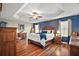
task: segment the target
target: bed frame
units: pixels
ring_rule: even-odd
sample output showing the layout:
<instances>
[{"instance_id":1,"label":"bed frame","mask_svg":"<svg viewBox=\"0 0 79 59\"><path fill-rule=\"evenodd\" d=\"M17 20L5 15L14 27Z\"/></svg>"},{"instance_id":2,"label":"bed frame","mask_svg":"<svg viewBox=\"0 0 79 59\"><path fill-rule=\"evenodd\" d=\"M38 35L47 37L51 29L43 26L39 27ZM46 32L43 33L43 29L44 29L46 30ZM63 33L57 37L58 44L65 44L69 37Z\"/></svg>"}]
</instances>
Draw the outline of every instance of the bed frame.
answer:
<instances>
[{"instance_id":1,"label":"bed frame","mask_svg":"<svg viewBox=\"0 0 79 59\"><path fill-rule=\"evenodd\" d=\"M44 48L51 44L55 41L54 39L47 41L46 42L46 46L45 47L38 42L34 41L29 39L28 42L38 46L42 48Z\"/></svg>"},{"instance_id":2,"label":"bed frame","mask_svg":"<svg viewBox=\"0 0 79 59\"><path fill-rule=\"evenodd\" d=\"M49 26L45 26L42 30L52 30L50 31L54 30L54 35L57 35L55 34L56 32L56 31L54 27ZM39 46L39 47L44 48L44 45L43 47L39 42L34 41L30 39L28 39L29 43L32 43ZM46 47L51 44L55 41L54 37L52 40L46 41L46 45L45 48Z\"/></svg>"}]
</instances>

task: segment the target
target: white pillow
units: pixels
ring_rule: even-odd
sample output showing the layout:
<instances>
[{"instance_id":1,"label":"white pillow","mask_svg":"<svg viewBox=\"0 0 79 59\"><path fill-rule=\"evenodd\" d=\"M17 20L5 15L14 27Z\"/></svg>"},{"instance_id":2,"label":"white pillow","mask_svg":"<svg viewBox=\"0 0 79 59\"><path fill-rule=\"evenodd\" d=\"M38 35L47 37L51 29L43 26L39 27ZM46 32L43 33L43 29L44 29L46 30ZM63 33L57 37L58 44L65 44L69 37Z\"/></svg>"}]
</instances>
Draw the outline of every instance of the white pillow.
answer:
<instances>
[{"instance_id":1,"label":"white pillow","mask_svg":"<svg viewBox=\"0 0 79 59\"><path fill-rule=\"evenodd\" d=\"M43 30L40 30L40 34L42 31Z\"/></svg>"},{"instance_id":2,"label":"white pillow","mask_svg":"<svg viewBox=\"0 0 79 59\"><path fill-rule=\"evenodd\" d=\"M52 33L54 33L54 30L52 30Z\"/></svg>"},{"instance_id":3,"label":"white pillow","mask_svg":"<svg viewBox=\"0 0 79 59\"><path fill-rule=\"evenodd\" d=\"M46 32L50 34L52 32L50 30L46 30L48 31Z\"/></svg>"}]
</instances>

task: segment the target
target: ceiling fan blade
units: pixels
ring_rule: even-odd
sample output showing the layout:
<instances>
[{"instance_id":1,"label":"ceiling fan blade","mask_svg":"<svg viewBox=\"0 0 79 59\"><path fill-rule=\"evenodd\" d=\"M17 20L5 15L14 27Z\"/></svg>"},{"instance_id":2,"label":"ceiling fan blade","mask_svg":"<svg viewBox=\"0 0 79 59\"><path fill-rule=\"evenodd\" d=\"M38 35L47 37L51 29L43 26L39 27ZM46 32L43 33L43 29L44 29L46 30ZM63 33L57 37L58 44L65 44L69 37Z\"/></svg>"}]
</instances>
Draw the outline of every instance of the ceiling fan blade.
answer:
<instances>
[{"instance_id":1,"label":"ceiling fan blade","mask_svg":"<svg viewBox=\"0 0 79 59\"><path fill-rule=\"evenodd\" d=\"M38 13L37 12L33 12L33 15L38 15Z\"/></svg>"},{"instance_id":2,"label":"ceiling fan blade","mask_svg":"<svg viewBox=\"0 0 79 59\"><path fill-rule=\"evenodd\" d=\"M42 16L38 16L38 18L42 18Z\"/></svg>"}]
</instances>

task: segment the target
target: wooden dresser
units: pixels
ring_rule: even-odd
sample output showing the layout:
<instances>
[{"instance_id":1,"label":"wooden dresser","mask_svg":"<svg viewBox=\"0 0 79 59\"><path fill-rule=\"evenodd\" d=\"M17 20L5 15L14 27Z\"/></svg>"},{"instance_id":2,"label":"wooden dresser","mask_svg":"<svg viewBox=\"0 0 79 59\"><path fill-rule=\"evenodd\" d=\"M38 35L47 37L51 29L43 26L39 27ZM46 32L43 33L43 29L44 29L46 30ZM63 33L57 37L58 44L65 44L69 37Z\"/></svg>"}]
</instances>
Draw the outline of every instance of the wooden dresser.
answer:
<instances>
[{"instance_id":1,"label":"wooden dresser","mask_svg":"<svg viewBox=\"0 0 79 59\"><path fill-rule=\"evenodd\" d=\"M0 28L0 56L12 56L16 55L16 28L10 27L6 27L8 28Z\"/></svg>"},{"instance_id":2,"label":"wooden dresser","mask_svg":"<svg viewBox=\"0 0 79 59\"><path fill-rule=\"evenodd\" d=\"M22 39L26 39L26 33L18 33L18 38Z\"/></svg>"}]
</instances>

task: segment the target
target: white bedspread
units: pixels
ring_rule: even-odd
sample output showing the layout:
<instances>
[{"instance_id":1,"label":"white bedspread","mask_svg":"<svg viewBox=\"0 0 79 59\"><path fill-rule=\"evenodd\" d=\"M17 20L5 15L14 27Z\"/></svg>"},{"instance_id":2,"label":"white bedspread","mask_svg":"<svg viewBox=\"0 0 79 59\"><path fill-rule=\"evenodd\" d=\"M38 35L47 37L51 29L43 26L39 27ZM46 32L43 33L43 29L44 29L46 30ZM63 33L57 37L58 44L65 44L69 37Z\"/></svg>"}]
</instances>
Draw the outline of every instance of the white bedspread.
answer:
<instances>
[{"instance_id":1,"label":"white bedspread","mask_svg":"<svg viewBox=\"0 0 79 59\"><path fill-rule=\"evenodd\" d=\"M45 46L45 42L54 38L54 34L52 33L49 34L48 32L46 35L46 40L44 39L40 40L40 34L34 33L30 33L28 37L28 39L41 43L44 47Z\"/></svg>"}]
</instances>

